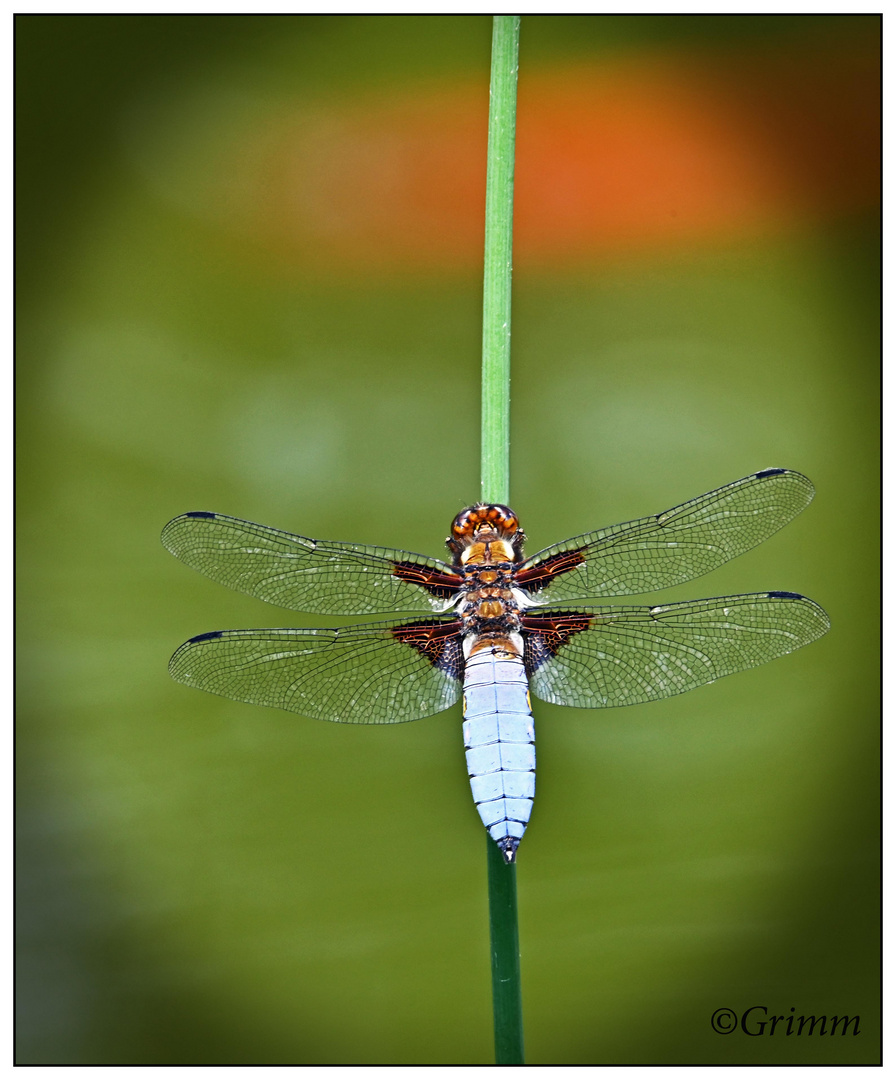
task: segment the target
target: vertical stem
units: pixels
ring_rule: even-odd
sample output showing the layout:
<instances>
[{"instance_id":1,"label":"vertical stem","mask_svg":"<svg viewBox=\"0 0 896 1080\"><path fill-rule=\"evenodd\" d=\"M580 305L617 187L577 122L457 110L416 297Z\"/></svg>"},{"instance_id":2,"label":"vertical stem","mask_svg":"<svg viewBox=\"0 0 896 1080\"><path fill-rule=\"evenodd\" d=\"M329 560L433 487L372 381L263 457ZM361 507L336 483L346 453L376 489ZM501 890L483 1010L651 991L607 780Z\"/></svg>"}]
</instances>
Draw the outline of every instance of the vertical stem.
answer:
<instances>
[{"instance_id":1,"label":"vertical stem","mask_svg":"<svg viewBox=\"0 0 896 1080\"><path fill-rule=\"evenodd\" d=\"M493 1005L496 1064L524 1064L520 964L517 909L516 864L506 864L496 843L487 835L487 852Z\"/></svg>"},{"instance_id":2,"label":"vertical stem","mask_svg":"<svg viewBox=\"0 0 896 1080\"><path fill-rule=\"evenodd\" d=\"M495 16L493 22L486 198L483 315L481 488L484 501L506 503L509 498L509 406L513 195L517 75L520 16ZM507 864L493 839L487 837L488 882L496 1064L523 1064L523 1039L515 864Z\"/></svg>"},{"instance_id":3,"label":"vertical stem","mask_svg":"<svg viewBox=\"0 0 896 1080\"><path fill-rule=\"evenodd\" d=\"M509 412L513 198L517 71L520 16L495 16L493 22L486 197L483 308L482 410L482 497L485 501L506 503L509 498Z\"/></svg>"}]
</instances>

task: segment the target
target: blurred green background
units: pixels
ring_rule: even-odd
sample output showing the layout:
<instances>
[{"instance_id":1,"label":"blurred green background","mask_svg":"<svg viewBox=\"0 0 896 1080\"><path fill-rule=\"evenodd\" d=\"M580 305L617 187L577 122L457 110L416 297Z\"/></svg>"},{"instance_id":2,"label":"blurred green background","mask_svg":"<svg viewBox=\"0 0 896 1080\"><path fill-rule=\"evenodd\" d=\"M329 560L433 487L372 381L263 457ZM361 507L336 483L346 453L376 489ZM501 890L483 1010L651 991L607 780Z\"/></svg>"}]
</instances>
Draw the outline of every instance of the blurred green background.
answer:
<instances>
[{"instance_id":1,"label":"blurred green background","mask_svg":"<svg viewBox=\"0 0 896 1080\"><path fill-rule=\"evenodd\" d=\"M389 545L439 556L452 515L477 498L481 242L490 28L488 17L18 16L18 509L19 1061L23 1063L463 1063L492 1061L484 835L466 782L459 708L418 723L371 729L331 725L204 695L169 681L167 657L188 636L218 628L339 623L289 614L218 587L174 561L157 540L164 522L185 510L211 509L313 536ZM794 467L815 481L817 501L779 536L706 579L662 595L678 599L773 588L804 592L828 609L832 632L798 654L670 701L596 713L537 704L538 796L518 867L527 1059L533 1063L869 1063L878 1060L878 44L877 17L573 16L523 18L518 131L511 498L535 550L559 538L660 510L766 466ZM861 1014L859 1037L715 1035L711 1013L755 1005L777 1014Z\"/></svg>"}]
</instances>

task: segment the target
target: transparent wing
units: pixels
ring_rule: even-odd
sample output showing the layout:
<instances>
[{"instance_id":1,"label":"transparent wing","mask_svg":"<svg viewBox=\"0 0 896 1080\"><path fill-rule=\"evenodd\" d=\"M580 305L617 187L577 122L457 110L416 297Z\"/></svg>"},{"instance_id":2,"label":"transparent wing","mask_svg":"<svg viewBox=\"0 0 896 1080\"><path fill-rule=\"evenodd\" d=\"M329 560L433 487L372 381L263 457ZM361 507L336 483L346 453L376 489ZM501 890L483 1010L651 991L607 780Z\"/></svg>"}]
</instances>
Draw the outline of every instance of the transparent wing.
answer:
<instances>
[{"instance_id":1,"label":"transparent wing","mask_svg":"<svg viewBox=\"0 0 896 1080\"><path fill-rule=\"evenodd\" d=\"M829 628L829 619L821 607L799 594L771 592L692 601L652 607L604 607L540 613L523 617L526 646L525 658L532 692L544 701L562 705L590 708L628 705L672 696L787 654L821 637Z\"/></svg>"},{"instance_id":2,"label":"transparent wing","mask_svg":"<svg viewBox=\"0 0 896 1080\"><path fill-rule=\"evenodd\" d=\"M754 547L784 526L808 505L815 493L811 482L798 472L768 468L656 515L588 533L549 547L522 563L515 580L532 595L539 605L558 601L653 592L699 577Z\"/></svg>"},{"instance_id":3,"label":"transparent wing","mask_svg":"<svg viewBox=\"0 0 896 1080\"><path fill-rule=\"evenodd\" d=\"M239 701L280 708L321 720L365 724L397 723L419 719L445 710L457 701L461 694L462 660L458 620L448 619L428 622L377 623L334 629L274 629L221 631L200 635L183 644L172 656L168 669L175 681Z\"/></svg>"},{"instance_id":4,"label":"transparent wing","mask_svg":"<svg viewBox=\"0 0 896 1080\"><path fill-rule=\"evenodd\" d=\"M312 539L219 514L196 512L179 516L167 524L161 536L164 546L189 566L221 584L285 608L320 614L346 615L398 611L443 611L462 581L447 563L396 550Z\"/></svg>"}]
</instances>

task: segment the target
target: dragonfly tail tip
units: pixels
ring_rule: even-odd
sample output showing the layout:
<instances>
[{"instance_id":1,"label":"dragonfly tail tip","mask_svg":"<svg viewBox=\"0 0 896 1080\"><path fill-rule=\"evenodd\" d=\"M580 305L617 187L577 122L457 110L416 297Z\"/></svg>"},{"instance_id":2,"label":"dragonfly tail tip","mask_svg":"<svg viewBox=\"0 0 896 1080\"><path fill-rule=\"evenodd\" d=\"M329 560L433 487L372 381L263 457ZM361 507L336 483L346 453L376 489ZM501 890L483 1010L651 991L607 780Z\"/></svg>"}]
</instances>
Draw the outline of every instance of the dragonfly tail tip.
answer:
<instances>
[{"instance_id":1,"label":"dragonfly tail tip","mask_svg":"<svg viewBox=\"0 0 896 1080\"><path fill-rule=\"evenodd\" d=\"M519 840L511 837L506 837L497 844L502 853L505 863L509 865L515 862L516 851L519 844Z\"/></svg>"}]
</instances>

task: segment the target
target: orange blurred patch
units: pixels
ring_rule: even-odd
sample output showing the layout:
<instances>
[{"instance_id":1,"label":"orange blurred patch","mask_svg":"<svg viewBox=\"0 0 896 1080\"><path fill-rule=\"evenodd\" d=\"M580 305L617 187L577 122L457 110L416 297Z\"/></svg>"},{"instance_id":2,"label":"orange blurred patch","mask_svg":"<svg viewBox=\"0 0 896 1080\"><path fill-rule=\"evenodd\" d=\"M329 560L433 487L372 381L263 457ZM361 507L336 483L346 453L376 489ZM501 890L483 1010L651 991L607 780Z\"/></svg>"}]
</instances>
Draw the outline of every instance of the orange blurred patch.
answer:
<instances>
[{"instance_id":1,"label":"orange blurred patch","mask_svg":"<svg viewBox=\"0 0 896 1080\"><path fill-rule=\"evenodd\" d=\"M784 86L783 71L742 66L724 70L655 63L553 83L540 79L521 86L519 108L526 118L518 133L517 248L519 257L585 254L597 250L772 233L833 214L875 206L878 196L877 96L873 69L860 72L860 86L851 85L853 109L842 110L844 87L818 66L814 79L803 78L797 98Z\"/></svg>"},{"instance_id":2,"label":"orange blurred patch","mask_svg":"<svg viewBox=\"0 0 896 1080\"><path fill-rule=\"evenodd\" d=\"M879 70L877 53L816 52L811 55L727 59L640 59L608 66L580 66L523 74L519 88L515 226L516 265L576 263L603 252L765 235L876 206L879 196ZM319 266L476 268L481 263L488 97L481 86L458 85L401 99L379 97L351 105L322 107L310 115L276 118L264 132L241 145L239 199L227 199L230 222L291 262L299 254Z\"/></svg>"}]
</instances>

